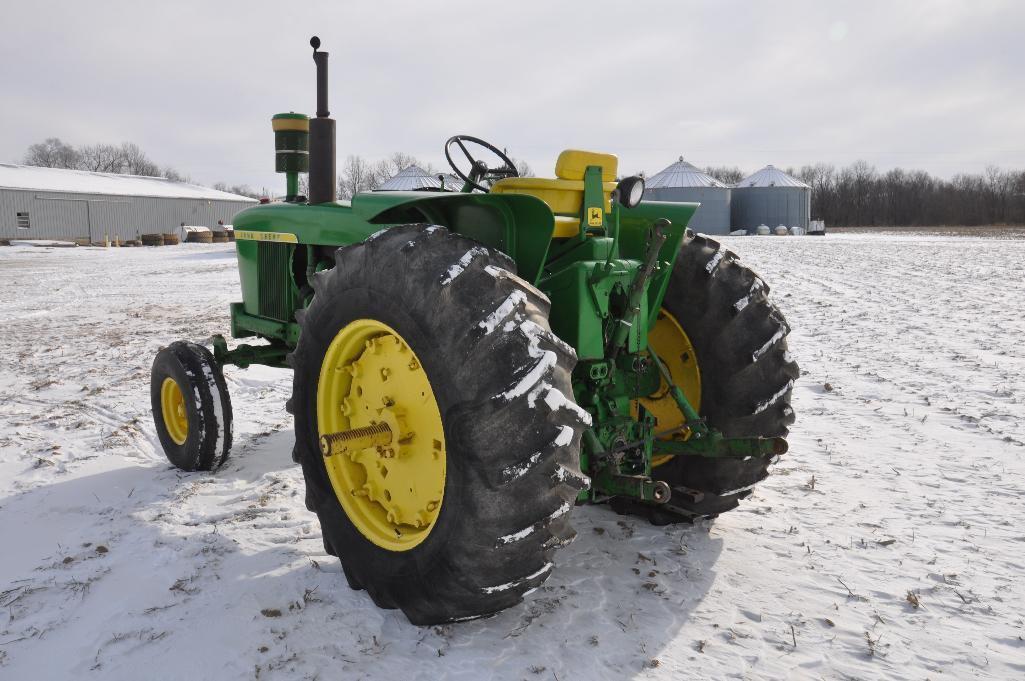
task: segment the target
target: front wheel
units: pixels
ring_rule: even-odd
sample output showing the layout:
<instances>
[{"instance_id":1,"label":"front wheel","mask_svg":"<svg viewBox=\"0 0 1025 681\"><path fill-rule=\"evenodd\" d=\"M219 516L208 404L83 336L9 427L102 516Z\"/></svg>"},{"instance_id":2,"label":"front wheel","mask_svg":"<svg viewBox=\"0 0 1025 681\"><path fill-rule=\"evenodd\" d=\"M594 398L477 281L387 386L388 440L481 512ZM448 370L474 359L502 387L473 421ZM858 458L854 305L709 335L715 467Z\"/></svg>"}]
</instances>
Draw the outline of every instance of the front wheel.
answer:
<instances>
[{"instance_id":1,"label":"front wheel","mask_svg":"<svg viewBox=\"0 0 1025 681\"><path fill-rule=\"evenodd\" d=\"M590 417L573 402L570 378L576 355L548 328L549 299L514 274L515 265L507 256L437 226L409 225L391 228L365 242L337 249L335 267L313 278L314 300L299 316L302 332L291 362L295 369L292 409L295 416L296 452L306 478L308 507L319 516L326 550L339 557L351 588L365 589L379 607L400 608L414 624L434 624L489 615L517 603L551 574L554 551L574 538L568 517L577 493L588 483L579 470L580 436Z\"/></svg>"},{"instance_id":2,"label":"front wheel","mask_svg":"<svg viewBox=\"0 0 1025 681\"><path fill-rule=\"evenodd\" d=\"M158 352L151 369L151 405L158 438L169 461L178 468L187 471L212 470L222 465L229 455L232 443L232 408L227 388L221 369L208 349L195 343L177 341Z\"/></svg>"}]
</instances>

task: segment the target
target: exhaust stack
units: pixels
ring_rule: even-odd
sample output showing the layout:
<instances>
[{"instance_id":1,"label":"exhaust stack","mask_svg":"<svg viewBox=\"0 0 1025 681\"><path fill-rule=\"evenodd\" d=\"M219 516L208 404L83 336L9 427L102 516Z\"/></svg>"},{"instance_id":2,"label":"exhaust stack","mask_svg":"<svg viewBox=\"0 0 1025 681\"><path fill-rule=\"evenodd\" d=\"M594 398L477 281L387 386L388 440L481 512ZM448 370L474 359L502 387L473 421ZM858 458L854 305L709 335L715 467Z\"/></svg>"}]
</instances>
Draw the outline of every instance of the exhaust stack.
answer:
<instances>
[{"instance_id":1,"label":"exhaust stack","mask_svg":"<svg viewBox=\"0 0 1025 681\"><path fill-rule=\"evenodd\" d=\"M330 116L328 105L328 53L317 51L321 44L319 38L314 35L309 42L314 49L313 56L316 65L317 79L317 106L316 117L309 121L309 192L308 203L313 204L335 202L337 189L336 176L335 122Z\"/></svg>"}]
</instances>

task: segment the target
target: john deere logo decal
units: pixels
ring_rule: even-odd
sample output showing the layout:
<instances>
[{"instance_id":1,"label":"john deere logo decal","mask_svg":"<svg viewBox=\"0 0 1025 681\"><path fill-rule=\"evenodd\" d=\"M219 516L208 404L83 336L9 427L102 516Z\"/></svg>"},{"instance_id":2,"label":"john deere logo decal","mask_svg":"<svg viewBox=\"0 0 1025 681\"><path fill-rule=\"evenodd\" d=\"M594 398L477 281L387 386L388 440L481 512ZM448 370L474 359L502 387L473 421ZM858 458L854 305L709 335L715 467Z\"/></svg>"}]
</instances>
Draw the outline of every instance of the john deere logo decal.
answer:
<instances>
[{"instance_id":1,"label":"john deere logo decal","mask_svg":"<svg viewBox=\"0 0 1025 681\"><path fill-rule=\"evenodd\" d=\"M601 227L603 222L603 215L601 207L588 207L588 226L593 227Z\"/></svg>"},{"instance_id":2,"label":"john deere logo decal","mask_svg":"<svg viewBox=\"0 0 1025 681\"><path fill-rule=\"evenodd\" d=\"M297 243L297 239L295 235L291 233L242 230L235 230L235 234L236 240L251 240L273 242Z\"/></svg>"}]
</instances>

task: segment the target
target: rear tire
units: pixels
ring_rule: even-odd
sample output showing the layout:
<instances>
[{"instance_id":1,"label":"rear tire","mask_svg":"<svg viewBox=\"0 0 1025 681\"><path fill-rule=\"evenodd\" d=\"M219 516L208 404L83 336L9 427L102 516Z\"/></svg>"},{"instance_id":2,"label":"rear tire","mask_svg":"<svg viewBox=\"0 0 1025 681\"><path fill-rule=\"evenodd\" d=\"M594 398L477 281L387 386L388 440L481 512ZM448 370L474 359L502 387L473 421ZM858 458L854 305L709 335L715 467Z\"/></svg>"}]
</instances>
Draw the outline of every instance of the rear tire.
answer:
<instances>
[{"instance_id":1,"label":"rear tire","mask_svg":"<svg viewBox=\"0 0 1025 681\"><path fill-rule=\"evenodd\" d=\"M710 427L720 431L727 437L785 437L796 416L790 404L792 386L800 370L788 353L786 336L791 330L778 308L768 300L769 287L733 253L712 239L688 231L673 269L662 309L675 317L693 345L701 375L701 415ZM666 481L671 487L694 490L692 497L675 491L669 504L685 511L677 514L658 507L629 508L645 513L656 525L715 516L737 507L739 500L749 495L751 487L767 477L772 457L712 458L697 456L678 456L653 469L653 478Z\"/></svg>"},{"instance_id":2,"label":"rear tire","mask_svg":"<svg viewBox=\"0 0 1025 681\"><path fill-rule=\"evenodd\" d=\"M521 601L524 594L542 584L552 571L554 551L575 537L568 516L578 492L588 481L579 471L580 436L590 417L573 402L570 378L576 354L552 334L547 321L550 303L544 295L514 274L515 265L508 256L436 226L407 225L390 228L362 243L337 249L335 267L313 278L314 298L308 309L297 315L303 330L291 362L295 368L292 407L295 415L296 453L306 478L308 507L319 516L326 551L339 557L350 588L365 589L379 607L401 609L414 625L434 624L490 615ZM427 375L444 428L445 483L440 508L424 539L407 550L387 549L376 543L349 518L330 479L319 447L318 392L321 368L333 340L358 320L374 320L393 329L412 350Z\"/></svg>"},{"instance_id":3,"label":"rear tire","mask_svg":"<svg viewBox=\"0 0 1025 681\"><path fill-rule=\"evenodd\" d=\"M232 443L232 410L229 394L221 369L208 349L195 343L177 341L159 351L154 360L151 371L151 403L157 434L168 460L176 467L185 471L214 470L223 464L229 455ZM164 405L170 394L179 400L176 405Z\"/></svg>"}]
</instances>

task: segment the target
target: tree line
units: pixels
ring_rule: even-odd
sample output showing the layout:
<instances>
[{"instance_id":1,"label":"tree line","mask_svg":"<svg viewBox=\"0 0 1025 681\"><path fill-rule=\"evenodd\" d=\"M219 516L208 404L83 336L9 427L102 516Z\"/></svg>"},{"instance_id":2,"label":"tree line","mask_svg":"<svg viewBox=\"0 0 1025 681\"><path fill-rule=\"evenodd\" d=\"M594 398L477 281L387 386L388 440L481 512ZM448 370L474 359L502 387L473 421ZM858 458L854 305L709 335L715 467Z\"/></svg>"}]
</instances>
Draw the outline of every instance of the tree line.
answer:
<instances>
[{"instance_id":1,"label":"tree line","mask_svg":"<svg viewBox=\"0 0 1025 681\"><path fill-rule=\"evenodd\" d=\"M151 177L161 177L178 182L192 183L191 178L170 166L160 166L149 158L145 152L135 143L85 145L76 147L52 136L42 142L30 145L22 161L24 165ZM246 185L230 185L224 182L216 182L211 188L257 199L261 195Z\"/></svg>"},{"instance_id":2,"label":"tree line","mask_svg":"<svg viewBox=\"0 0 1025 681\"><path fill-rule=\"evenodd\" d=\"M139 146L133 143L87 145L76 147L54 137L32 145L28 149L22 161L24 165L165 178L169 180L192 183L191 178L170 166L160 166L151 160ZM347 200L357 193L372 190L401 171L412 165L417 165L431 175L443 173L430 163L423 163L413 155L402 152L394 152L389 156L376 162L370 161L358 155L350 155L340 164L338 180L338 197ZM266 189L259 194L247 185L216 182L211 187L218 190L255 198L268 196ZM530 166L520 160L517 164L521 176L532 176ZM300 177L300 194L308 195L308 179L305 174Z\"/></svg>"},{"instance_id":3,"label":"tree line","mask_svg":"<svg viewBox=\"0 0 1025 681\"><path fill-rule=\"evenodd\" d=\"M390 156L374 163L358 155L348 155L341 165L338 180L338 197L344 199L349 199L357 193L373 190L406 168L416 165L432 176L453 174L450 169L440 170L428 162L424 164L414 156L403 152L394 152ZM510 158L515 164L520 177L532 177L534 172L526 162ZM461 185L450 188L458 190Z\"/></svg>"},{"instance_id":4,"label":"tree line","mask_svg":"<svg viewBox=\"0 0 1025 681\"><path fill-rule=\"evenodd\" d=\"M423 163L414 156L403 152L394 152L388 157L374 163L358 155L348 155L342 163L338 175L338 196L342 199L350 199L357 193L373 190L398 173L412 165L418 166L432 176L442 173L429 163Z\"/></svg>"},{"instance_id":5,"label":"tree line","mask_svg":"<svg viewBox=\"0 0 1025 681\"><path fill-rule=\"evenodd\" d=\"M862 160L843 167L823 163L787 168L783 171L811 186L811 218L824 220L831 226L1025 225L1025 171L989 167L981 174L961 173L948 180L935 177L924 171L897 168L882 172ZM27 165L168 178L173 181L192 182L188 176L169 166L159 166L135 143L87 145L76 147L54 137L29 146L22 163ZM417 165L433 176L445 172L404 152L396 152L374 163L358 155L348 155L339 167L338 196L347 199L360 192L372 190L409 166ZM735 185L749 175L737 166L708 166L703 171L729 185ZM267 195L266 190L260 193L245 185L216 182L213 189L256 198ZM521 176L533 176L532 170L525 162L516 161ZM308 185L303 175L300 186L301 193L308 193Z\"/></svg>"},{"instance_id":6,"label":"tree line","mask_svg":"<svg viewBox=\"0 0 1025 681\"><path fill-rule=\"evenodd\" d=\"M882 173L863 160L844 167L822 164L787 168L783 171L811 186L811 218L825 220L828 226L942 226L1021 225L1025 224L1025 171L990 167L980 174L961 173L948 180L935 177L924 171L895 168ZM738 167L714 166L703 169L706 173L731 186L749 175Z\"/></svg>"}]
</instances>

